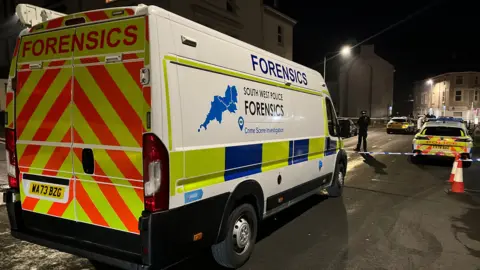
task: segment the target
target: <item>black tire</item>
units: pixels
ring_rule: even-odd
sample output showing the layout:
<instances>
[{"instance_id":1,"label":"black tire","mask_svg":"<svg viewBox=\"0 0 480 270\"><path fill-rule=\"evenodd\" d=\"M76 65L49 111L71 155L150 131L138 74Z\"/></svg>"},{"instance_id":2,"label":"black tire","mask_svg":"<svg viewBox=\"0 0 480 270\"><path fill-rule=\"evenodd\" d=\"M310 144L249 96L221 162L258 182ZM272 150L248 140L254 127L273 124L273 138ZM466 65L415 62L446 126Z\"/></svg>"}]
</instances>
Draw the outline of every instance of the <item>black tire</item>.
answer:
<instances>
[{"instance_id":1,"label":"black tire","mask_svg":"<svg viewBox=\"0 0 480 270\"><path fill-rule=\"evenodd\" d=\"M343 192L343 188L345 179L345 175L346 171L343 164L342 163L338 163L335 169L334 175L333 177L332 184L327 188L328 196L331 197L339 197L341 196Z\"/></svg>"},{"instance_id":2,"label":"black tire","mask_svg":"<svg viewBox=\"0 0 480 270\"><path fill-rule=\"evenodd\" d=\"M419 156L410 156L410 162L413 164L420 164L421 162L421 157Z\"/></svg>"},{"instance_id":3,"label":"black tire","mask_svg":"<svg viewBox=\"0 0 480 270\"><path fill-rule=\"evenodd\" d=\"M211 248L214 259L219 264L225 267L235 269L240 267L247 262L253 252L257 235L258 221L256 212L252 205L248 204L242 204L233 210L228 219L228 221L225 225L227 230L226 238L221 242L212 246ZM249 226L248 245L241 250L239 249L241 248L236 240L239 237L234 237L234 231L239 231L244 232L243 230L245 226ZM245 220L247 224L244 223ZM240 250L235 250L237 248Z\"/></svg>"},{"instance_id":4,"label":"black tire","mask_svg":"<svg viewBox=\"0 0 480 270\"><path fill-rule=\"evenodd\" d=\"M472 164L472 162L470 161L463 161L462 164L462 168L466 168L464 169L469 168L470 168Z\"/></svg>"},{"instance_id":5,"label":"black tire","mask_svg":"<svg viewBox=\"0 0 480 270\"><path fill-rule=\"evenodd\" d=\"M93 260L89 260L89 261L96 270L119 270L116 267Z\"/></svg>"}]
</instances>

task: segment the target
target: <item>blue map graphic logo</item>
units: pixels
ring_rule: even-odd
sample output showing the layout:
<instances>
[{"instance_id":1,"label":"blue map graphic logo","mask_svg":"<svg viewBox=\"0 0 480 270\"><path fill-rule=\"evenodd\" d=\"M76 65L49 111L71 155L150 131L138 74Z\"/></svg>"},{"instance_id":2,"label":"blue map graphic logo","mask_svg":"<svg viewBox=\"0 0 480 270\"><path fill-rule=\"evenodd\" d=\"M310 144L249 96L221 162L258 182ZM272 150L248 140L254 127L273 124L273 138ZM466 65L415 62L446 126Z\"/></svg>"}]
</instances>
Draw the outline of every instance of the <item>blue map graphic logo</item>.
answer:
<instances>
[{"instance_id":1,"label":"blue map graphic logo","mask_svg":"<svg viewBox=\"0 0 480 270\"><path fill-rule=\"evenodd\" d=\"M223 113L227 111L231 113L236 113L237 109L238 95L237 90L235 86L228 86L225 92L225 96L219 96L217 95L213 97L213 101L211 102L211 106L209 111L204 122L199 126L198 132L201 132L202 127L206 130L211 121L216 120L221 124L222 123Z\"/></svg>"}]
</instances>

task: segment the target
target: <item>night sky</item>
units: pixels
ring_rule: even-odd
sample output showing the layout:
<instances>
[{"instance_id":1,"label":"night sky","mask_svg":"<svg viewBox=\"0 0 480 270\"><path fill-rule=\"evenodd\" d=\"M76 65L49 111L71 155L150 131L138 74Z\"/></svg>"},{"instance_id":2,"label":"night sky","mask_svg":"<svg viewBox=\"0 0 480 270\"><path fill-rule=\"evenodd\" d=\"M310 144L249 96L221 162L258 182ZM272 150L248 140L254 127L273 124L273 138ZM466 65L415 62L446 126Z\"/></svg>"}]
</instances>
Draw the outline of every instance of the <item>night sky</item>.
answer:
<instances>
[{"instance_id":1,"label":"night sky","mask_svg":"<svg viewBox=\"0 0 480 270\"><path fill-rule=\"evenodd\" d=\"M404 113L409 113L407 98L412 89L413 81L424 79L442 73L456 71L480 71L480 4L475 4L475 0L441 0L427 1L423 0L409 1L392 0L388 1L346 1L279 0L279 10L299 21L294 29L294 61L310 67L315 64L323 61L324 53L337 50L345 43L359 42L373 35L413 13L422 9L429 8L400 25L365 43L375 45L375 50L377 54L395 66L394 110L399 110ZM329 62L329 66L336 63Z\"/></svg>"}]
</instances>

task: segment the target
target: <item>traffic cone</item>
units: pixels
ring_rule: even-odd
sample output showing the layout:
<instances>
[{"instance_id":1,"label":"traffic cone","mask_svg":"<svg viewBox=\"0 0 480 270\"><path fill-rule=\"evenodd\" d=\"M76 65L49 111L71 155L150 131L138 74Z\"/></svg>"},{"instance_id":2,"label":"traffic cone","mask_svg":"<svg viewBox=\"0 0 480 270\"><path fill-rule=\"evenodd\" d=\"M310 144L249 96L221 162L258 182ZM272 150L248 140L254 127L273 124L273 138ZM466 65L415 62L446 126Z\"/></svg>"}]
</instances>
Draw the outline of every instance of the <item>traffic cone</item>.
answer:
<instances>
[{"instance_id":1,"label":"traffic cone","mask_svg":"<svg viewBox=\"0 0 480 270\"><path fill-rule=\"evenodd\" d=\"M462 162L462 161L460 158L458 161L457 169L455 173L454 180L453 184L452 182L451 191L453 193L464 193L463 173Z\"/></svg>"},{"instance_id":2,"label":"traffic cone","mask_svg":"<svg viewBox=\"0 0 480 270\"><path fill-rule=\"evenodd\" d=\"M455 161L454 161L451 173L449 180L449 183L453 183L454 181L456 171L458 166L459 156L460 155L456 155L455 157Z\"/></svg>"}]
</instances>

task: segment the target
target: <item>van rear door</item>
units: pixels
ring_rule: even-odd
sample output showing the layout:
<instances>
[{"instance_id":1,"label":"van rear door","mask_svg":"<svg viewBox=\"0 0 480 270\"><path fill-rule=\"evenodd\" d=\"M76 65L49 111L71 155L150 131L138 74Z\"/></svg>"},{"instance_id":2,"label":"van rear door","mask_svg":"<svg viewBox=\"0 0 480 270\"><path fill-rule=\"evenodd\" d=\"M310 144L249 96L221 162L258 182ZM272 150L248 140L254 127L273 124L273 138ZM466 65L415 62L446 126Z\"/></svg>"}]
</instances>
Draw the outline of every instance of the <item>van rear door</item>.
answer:
<instances>
[{"instance_id":1,"label":"van rear door","mask_svg":"<svg viewBox=\"0 0 480 270\"><path fill-rule=\"evenodd\" d=\"M143 87L140 81L140 72L144 67L145 45L145 17L141 17L77 27L75 36L86 37L85 43L75 47L74 53L73 104L72 108L74 165L77 220L81 222L138 234L138 220L144 208L143 201L142 134L147 129L146 120L149 103L143 94ZM88 42L91 37L98 37L97 42Z\"/></svg>"},{"instance_id":2,"label":"van rear door","mask_svg":"<svg viewBox=\"0 0 480 270\"><path fill-rule=\"evenodd\" d=\"M124 13L114 10L94 11L58 19L33 28L33 33L22 37L17 62L17 90L15 94L15 124L20 174L19 178L22 210L26 230L59 240L78 241L99 247L98 252L105 253L105 249L130 253L136 261L141 253L141 240L139 234L138 221L144 208L142 149L142 134L150 130L147 121L150 110L150 87L141 83L141 71L148 63L148 39L146 17L134 17L131 8ZM69 17L73 19L76 26L67 29ZM120 14L124 19L110 20L116 14ZM50 29L50 26L64 28L60 30Z\"/></svg>"},{"instance_id":3,"label":"van rear door","mask_svg":"<svg viewBox=\"0 0 480 270\"><path fill-rule=\"evenodd\" d=\"M55 47L48 45L61 36L74 36L75 29L65 29L46 33L24 36L21 41L17 67L17 89L15 95L15 126L17 142L17 154L19 161L21 202L23 210L53 217L76 221L74 192L73 161L72 157L71 100L73 61L73 54L71 50L59 51Z\"/></svg>"}]
</instances>

